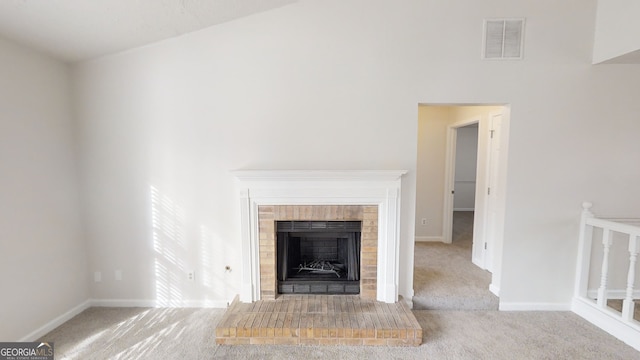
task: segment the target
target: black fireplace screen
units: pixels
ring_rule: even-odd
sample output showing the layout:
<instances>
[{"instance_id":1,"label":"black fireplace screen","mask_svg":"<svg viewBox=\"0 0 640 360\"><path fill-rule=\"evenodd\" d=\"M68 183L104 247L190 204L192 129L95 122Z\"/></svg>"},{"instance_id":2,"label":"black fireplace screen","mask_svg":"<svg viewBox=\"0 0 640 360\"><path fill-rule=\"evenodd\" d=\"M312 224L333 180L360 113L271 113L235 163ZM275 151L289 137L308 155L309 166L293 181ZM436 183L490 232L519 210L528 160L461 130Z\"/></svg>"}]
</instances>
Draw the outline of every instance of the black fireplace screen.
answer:
<instances>
[{"instance_id":1,"label":"black fireplace screen","mask_svg":"<svg viewBox=\"0 0 640 360\"><path fill-rule=\"evenodd\" d=\"M280 293L359 293L360 265L360 246L361 222L357 221L277 221L277 266L279 287Z\"/></svg>"}]
</instances>

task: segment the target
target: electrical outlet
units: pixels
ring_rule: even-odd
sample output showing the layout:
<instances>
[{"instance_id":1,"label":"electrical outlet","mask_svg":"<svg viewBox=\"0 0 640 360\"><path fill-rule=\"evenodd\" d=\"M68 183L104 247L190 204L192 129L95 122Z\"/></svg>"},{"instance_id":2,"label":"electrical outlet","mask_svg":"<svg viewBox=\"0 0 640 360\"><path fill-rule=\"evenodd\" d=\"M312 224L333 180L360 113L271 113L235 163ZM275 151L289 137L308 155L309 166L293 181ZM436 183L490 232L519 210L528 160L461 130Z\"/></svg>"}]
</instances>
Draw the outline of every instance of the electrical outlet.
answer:
<instances>
[{"instance_id":1,"label":"electrical outlet","mask_svg":"<svg viewBox=\"0 0 640 360\"><path fill-rule=\"evenodd\" d=\"M422 218L421 221L421 225L427 225L427 220L426 218Z\"/></svg>"},{"instance_id":2,"label":"electrical outlet","mask_svg":"<svg viewBox=\"0 0 640 360\"><path fill-rule=\"evenodd\" d=\"M102 275L100 271L96 271L95 273L94 271L94 282L101 282L102 280Z\"/></svg>"},{"instance_id":3,"label":"electrical outlet","mask_svg":"<svg viewBox=\"0 0 640 360\"><path fill-rule=\"evenodd\" d=\"M115 280L117 281L121 281L122 279L122 270L115 270L114 275Z\"/></svg>"},{"instance_id":4,"label":"electrical outlet","mask_svg":"<svg viewBox=\"0 0 640 360\"><path fill-rule=\"evenodd\" d=\"M196 271L192 270L191 271L187 273L187 277L188 281L192 281L191 282L195 281L195 272Z\"/></svg>"}]
</instances>

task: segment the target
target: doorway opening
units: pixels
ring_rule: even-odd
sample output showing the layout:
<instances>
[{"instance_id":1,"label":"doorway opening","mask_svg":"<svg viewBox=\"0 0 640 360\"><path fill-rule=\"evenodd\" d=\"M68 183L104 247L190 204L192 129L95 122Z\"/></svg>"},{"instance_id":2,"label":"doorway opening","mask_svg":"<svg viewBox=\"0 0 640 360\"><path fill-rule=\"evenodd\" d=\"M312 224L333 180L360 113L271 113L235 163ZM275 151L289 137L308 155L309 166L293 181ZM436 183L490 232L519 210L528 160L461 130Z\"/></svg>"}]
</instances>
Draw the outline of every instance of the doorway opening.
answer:
<instances>
[{"instance_id":1,"label":"doorway opening","mask_svg":"<svg viewBox=\"0 0 640 360\"><path fill-rule=\"evenodd\" d=\"M416 251L421 242L452 244L462 231L469 242L463 256L474 265L470 271L488 272L486 283L478 285L498 296L501 264L504 193L506 181L506 161L508 133L509 107L504 105L419 105L416 219ZM440 274L450 270L439 269Z\"/></svg>"},{"instance_id":2,"label":"doorway opening","mask_svg":"<svg viewBox=\"0 0 640 360\"><path fill-rule=\"evenodd\" d=\"M447 135L445 173L445 194L443 212L443 242L451 243L462 235L467 235L473 238L473 224L476 210L475 201L478 184L477 177L479 133L479 126L480 118L473 118L467 121L450 125L447 130Z\"/></svg>"}]
</instances>

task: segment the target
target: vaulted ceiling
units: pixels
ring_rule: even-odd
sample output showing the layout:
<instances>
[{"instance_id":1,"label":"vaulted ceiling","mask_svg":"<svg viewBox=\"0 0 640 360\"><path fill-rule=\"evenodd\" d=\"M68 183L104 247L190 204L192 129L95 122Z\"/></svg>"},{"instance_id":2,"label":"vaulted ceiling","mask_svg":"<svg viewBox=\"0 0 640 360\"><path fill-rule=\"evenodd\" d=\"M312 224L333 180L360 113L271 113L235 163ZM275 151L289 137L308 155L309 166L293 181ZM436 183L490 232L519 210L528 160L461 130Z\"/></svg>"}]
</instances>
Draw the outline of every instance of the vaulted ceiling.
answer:
<instances>
[{"instance_id":1,"label":"vaulted ceiling","mask_svg":"<svg viewBox=\"0 0 640 360\"><path fill-rule=\"evenodd\" d=\"M294 3L299 0L0 0L0 37L31 47L67 62L77 62L130 49L202 29L229 21ZM624 47L627 52L596 61L605 63L640 64L640 50L630 52L626 43ZM614 29L626 29L630 24L619 25L615 16L612 21ZM598 24L606 31L612 24ZM614 3L614 13L619 10ZM633 40L633 45L637 45L637 41ZM632 51L638 47L631 46Z\"/></svg>"},{"instance_id":2,"label":"vaulted ceiling","mask_svg":"<svg viewBox=\"0 0 640 360\"><path fill-rule=\"evenodd\" d=\"M13 41L27 45L65 61L75 62L129 49L198 30L228 21L293 3L298 0L45 0L1 0L0 5L0 36Z\"/></svg>"}]
</instances>

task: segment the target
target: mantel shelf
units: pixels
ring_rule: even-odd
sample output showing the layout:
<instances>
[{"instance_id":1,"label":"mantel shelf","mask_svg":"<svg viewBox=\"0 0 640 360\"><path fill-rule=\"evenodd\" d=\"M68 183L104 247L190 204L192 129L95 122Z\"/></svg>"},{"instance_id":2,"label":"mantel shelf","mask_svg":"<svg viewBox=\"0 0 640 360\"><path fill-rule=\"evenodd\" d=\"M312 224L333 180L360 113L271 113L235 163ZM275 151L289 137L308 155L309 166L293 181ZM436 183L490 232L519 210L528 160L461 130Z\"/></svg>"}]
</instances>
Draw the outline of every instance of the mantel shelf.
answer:
<instances>
[{"instance_id":1,"label":"mantel shelf","mask_svg":"<svg viewBox=\"0 0 640 360\"><path fill-rule=\"evenodd\" d=\"M237 170L232 172L236 178L242 181L342 181L394 181L399 179L408 172L405 170Z\"/></svg>"}]
</instances>

